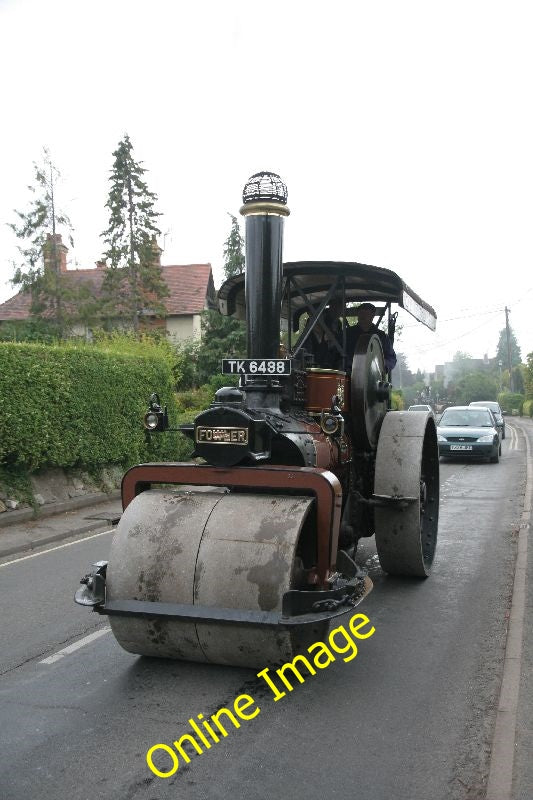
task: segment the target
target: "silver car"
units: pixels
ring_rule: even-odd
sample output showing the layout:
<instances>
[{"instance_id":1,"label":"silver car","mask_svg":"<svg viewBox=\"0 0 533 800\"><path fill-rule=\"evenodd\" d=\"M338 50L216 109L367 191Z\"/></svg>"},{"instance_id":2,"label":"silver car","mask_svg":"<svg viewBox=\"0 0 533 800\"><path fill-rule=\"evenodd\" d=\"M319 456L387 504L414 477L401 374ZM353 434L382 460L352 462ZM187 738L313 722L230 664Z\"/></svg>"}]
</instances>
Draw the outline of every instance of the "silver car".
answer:
<instances>
[{"instance_id":1,"label":"silver car","mask_svg":"<svg viewBox=\"0 0 533 800\"><path fill-rule=\"evenodd\" d=\"M505 422L501 408L497 402L493 401L477 401L469 403L470 406L479 407L485 407L490 409L495 417L496 423L499 429L502 441L505 437Z\"/></svg>"},{"instance_id":2,"label":"silver car","mask_svg":"<svg viewBox=\"0 0 533 800\"><path fill-rule=\"evenodd\" d=\"M412 405L406 410L411 411L430 413L434 417L434 413L432 407L428 404L415 404L417 405Z\"/></svg>"}]
</instances>

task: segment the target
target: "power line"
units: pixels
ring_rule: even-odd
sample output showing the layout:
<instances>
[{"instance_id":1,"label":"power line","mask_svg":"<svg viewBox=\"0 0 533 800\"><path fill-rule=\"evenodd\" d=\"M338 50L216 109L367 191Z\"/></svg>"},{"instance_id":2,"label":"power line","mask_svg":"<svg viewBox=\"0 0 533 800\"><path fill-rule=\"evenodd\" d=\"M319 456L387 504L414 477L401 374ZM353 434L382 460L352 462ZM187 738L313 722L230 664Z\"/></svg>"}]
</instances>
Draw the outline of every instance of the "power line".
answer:
<instances>
[{"instance_id":1,"label":"power line","mask_svg":"<svg viewBox=\"0 0 533 800\"><path fill-rule=\"evenodd\" d=\"M461 339L478 330L484 326L492 320L486 320L479 325L473 328L456 337L455 337L444 342L433 346L421 349L415 349L415 353L422 354L444 347L450 343ZM496 311L491 313L497 313Z\"/></svg>"},{"instance_id":2,"label":"power line","mask_svg":"<svg viewBox=\"0 0 533 800\"><path fill-rule=\"evenodd\" d=\"M439 319L438 322L441 323L483 316L493 314L504 311L504 307L501 306L491 310L481 311L462 315L451 318ZM533 291L533 287L529 287L514 301L509 305L511 306L516 305L522 302L526 296L528 294ZM418 323L415 322L411 323L406 323L401 326L405 329L418 326ZM469 310L467 307L461 310Z\"/></svg>"},{"instance_id":3,"label":"power line","mask_svg":"<svg viewBox=\"0 0 533 800\"><path fill-rule=\"evenodd\" d=\"M503 306L489 311L478 312L471 314L463 315L452 318L448 318L441 320L437 320L441 323L463 319L465 319L499 313L504 310ZM404 329L414 327L418 327L418 323L401 324Z\"/></svg>"},{"instance_id":4,"label":"power line","mask_svg":"<svg viewBox=\"0 0 533 800\"><path fill-rule=\"evenodd\" d=\"M512 305L516 305L521 302L522 302L524 298L529 292L533 291L533 287L529 287L526 291L522 293L520 297L513 303L510 304Z\"/></svg>"}]
</instances>

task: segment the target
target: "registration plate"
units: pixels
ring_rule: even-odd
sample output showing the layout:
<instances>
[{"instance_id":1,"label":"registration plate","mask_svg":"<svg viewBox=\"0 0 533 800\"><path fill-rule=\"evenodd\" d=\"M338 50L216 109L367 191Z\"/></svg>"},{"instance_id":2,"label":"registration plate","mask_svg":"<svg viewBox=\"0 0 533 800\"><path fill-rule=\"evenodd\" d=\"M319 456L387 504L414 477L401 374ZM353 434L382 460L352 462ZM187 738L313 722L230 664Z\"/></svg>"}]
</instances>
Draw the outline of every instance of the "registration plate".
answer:
<instances>
[{"instance_id":1,"label":"registration plate","mask_svg":"<svg viewBox=\"0 0 533 800\"><path fill-rule=\"evenodd\" d=\"M457 451L472 451L472 445L450 445L450 450Z\"/></svg>"},{"instance_id":2,"label":"registration plate","mask_svg":"<svg viewBox=\"0 0 533 800\"><path fill-rule=\"evenodd\" d=\"M272 376L287 375L291 374L291 359L222 359L222 374L245 375L268 375Z\"/></svg>"}]
</instances>

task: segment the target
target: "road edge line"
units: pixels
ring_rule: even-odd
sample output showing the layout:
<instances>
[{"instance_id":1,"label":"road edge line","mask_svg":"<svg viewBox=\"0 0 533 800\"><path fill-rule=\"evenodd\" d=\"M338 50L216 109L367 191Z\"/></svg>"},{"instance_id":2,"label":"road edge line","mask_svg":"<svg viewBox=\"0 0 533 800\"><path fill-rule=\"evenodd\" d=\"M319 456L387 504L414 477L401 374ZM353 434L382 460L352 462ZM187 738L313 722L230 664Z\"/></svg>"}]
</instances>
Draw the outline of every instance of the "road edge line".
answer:
<instances>
[{"instance_id":1,"label":"road edge line","mask_svg":"<svg viewBox=\"0 0 533 800\"><path fill-rule=\"evenodd\" d=\"M533 492L533 463L531 443L526 432L520 428L526 443L526 481L524 507L521 516L510 615L506 641L503 673L492 745L489 774L487 785L486 800L512 800L512 791L518 704L521 673L522 643L523 639L526 599L526 577L528 553L529 520L531 513L531 499Z\"/></svg>"},{"instance_id":2,"label":"road edge line","mask_svg":"<svg viewBox=\"0 0 533 800\"><path fill-rule=\"evenodd\" d=\"M72 541L43 550L39 550L28 555L24 555L10 561L2 562L0 564L0 569L22 561L25 561L52 552L56 550L65 548L110 533L114 532L115 528L106 528L108 529L86 536L82 536Z\"/></svg>"},{"instance_id":3,"label":"road edge line","mask_svg":"<svg viewBox=\"0 0 533 800\"><path fill-rule=\"evenodd\" d=\"M111 631L111 627L107 627L96 630L92 633L85 636L85 637L40 661L38 663L48 665L52 664L66 656L74 652Z\"/></svg>"}]
</instances>

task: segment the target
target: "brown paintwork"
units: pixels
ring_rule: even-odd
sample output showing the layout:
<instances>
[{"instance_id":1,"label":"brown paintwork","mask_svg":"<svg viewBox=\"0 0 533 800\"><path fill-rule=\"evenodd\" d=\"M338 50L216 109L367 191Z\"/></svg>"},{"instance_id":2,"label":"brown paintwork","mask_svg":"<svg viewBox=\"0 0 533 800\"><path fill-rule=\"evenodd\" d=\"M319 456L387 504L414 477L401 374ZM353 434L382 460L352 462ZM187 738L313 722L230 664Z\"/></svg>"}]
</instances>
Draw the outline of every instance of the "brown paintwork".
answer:
<instances>
[{"instance_id":1,"label":"brown paintwork","mask_svg":"<svg viewBox=\"0 0 533 800\"><path fill-rule=\"evenodd\" d=\"M318 413L331 408L333 395L337 395L340 401L339 405L341 412L346 412L349 408L349 382L345 373L341 373L337 371L316 371L310 370L307 373L306 390L306 401L305 406L307 411L311 413Z\"/></svg>"},{"instance_id":2,"label":"brown paintwork","mask_svg":"<svg viewBox=\"0 0 533 800\"><path fill-rule=\"evenodd\" d=\"M122 504L124 510L137 494L149 488L153 484L184 484L258 488L266 487L312 491L317 500L317 570L318 582L321 587L327 588L327 578L334 569L337 551L342 500L342 488L336 476L330 471L312 467L293 468L271 465L260 467L217 467L187 463L156 463L133 466L124 476L122 483Z\"/></svg>"}]
</instances>

